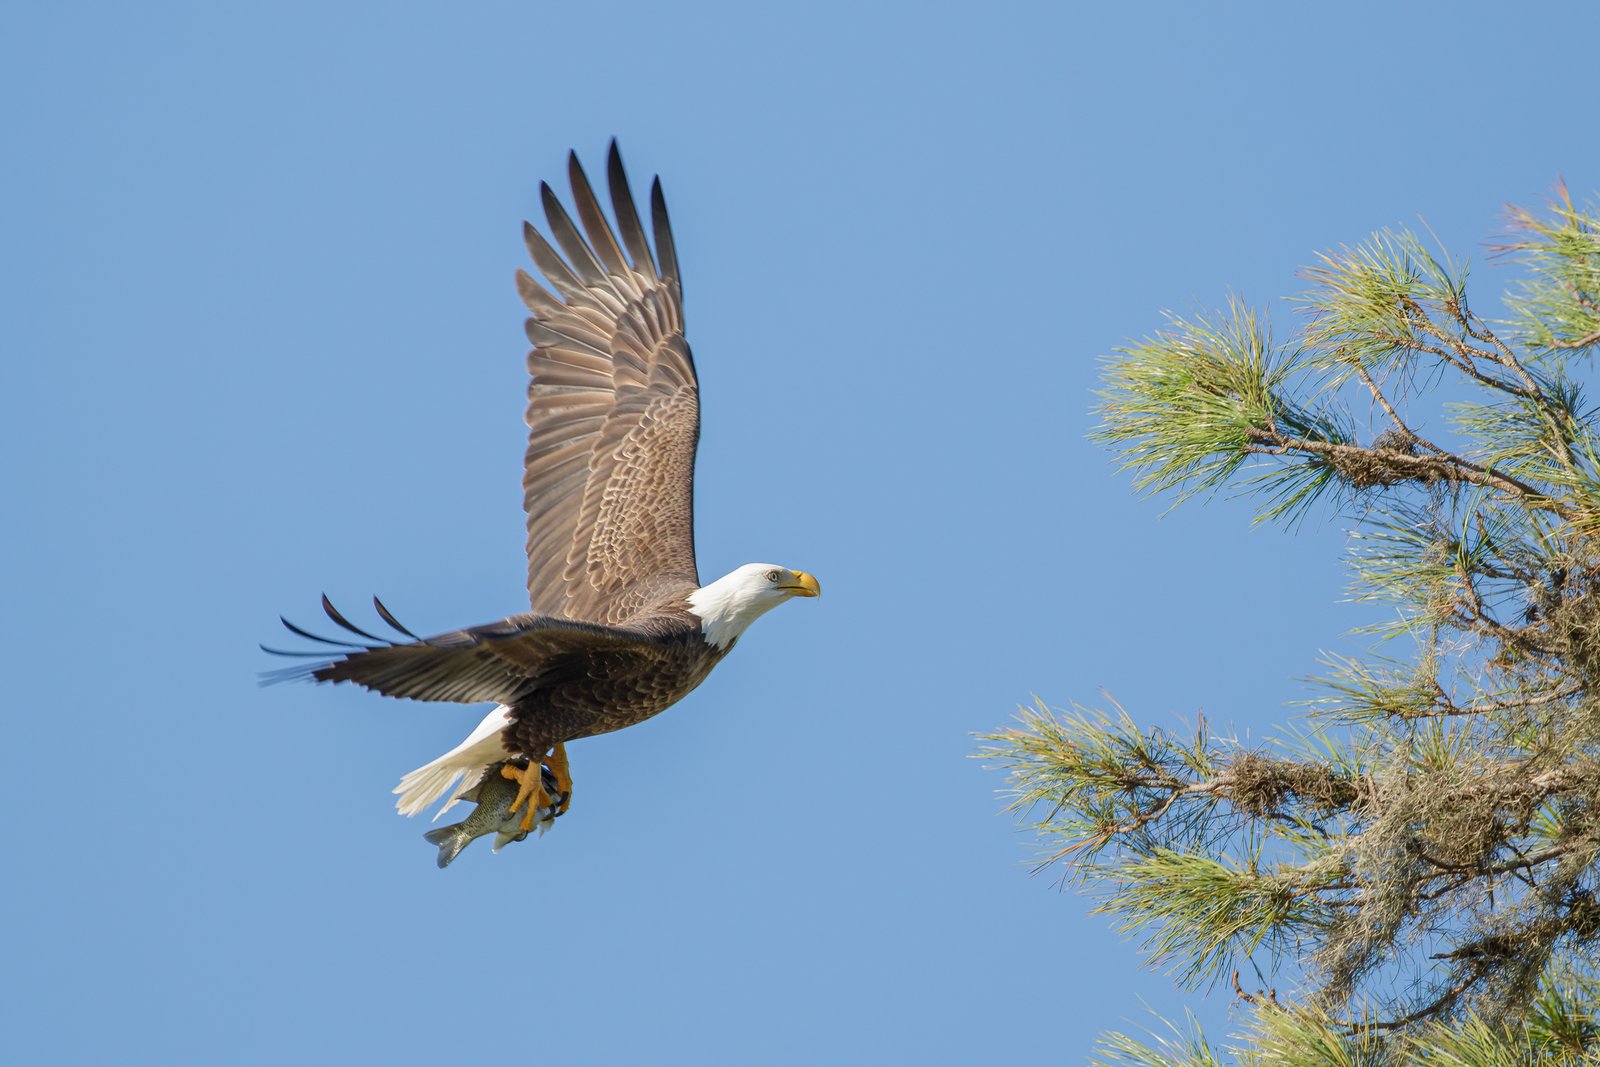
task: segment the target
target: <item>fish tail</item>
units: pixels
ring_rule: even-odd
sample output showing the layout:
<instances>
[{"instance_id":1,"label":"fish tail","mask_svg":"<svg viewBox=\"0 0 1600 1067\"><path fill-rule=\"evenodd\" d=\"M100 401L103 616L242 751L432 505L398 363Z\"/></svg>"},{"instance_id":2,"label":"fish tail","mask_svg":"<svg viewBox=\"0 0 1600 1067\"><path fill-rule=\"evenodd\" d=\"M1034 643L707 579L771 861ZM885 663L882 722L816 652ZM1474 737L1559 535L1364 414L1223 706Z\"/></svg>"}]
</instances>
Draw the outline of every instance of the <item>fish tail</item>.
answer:
<instances>
[{"instance_id":1,"label":"fish tail","mask_svg":"<svg viewBox=\"0 0 1600 1067\"><path fill-rule=\"evenodd\" d=\"M438 847L437 866L442 869L448 866L472 840L470 836L460 831L460 823L428 831L423 835L426 841Z\"/></svg>"}]
</instances>

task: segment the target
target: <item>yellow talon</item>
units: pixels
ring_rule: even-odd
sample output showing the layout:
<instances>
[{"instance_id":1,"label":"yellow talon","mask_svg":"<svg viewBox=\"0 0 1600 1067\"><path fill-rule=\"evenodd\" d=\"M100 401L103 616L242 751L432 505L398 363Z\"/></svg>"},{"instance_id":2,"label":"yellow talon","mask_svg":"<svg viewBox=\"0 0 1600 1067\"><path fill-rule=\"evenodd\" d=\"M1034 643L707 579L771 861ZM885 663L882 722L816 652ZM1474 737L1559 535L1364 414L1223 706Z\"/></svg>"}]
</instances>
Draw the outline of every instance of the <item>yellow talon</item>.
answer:
<instances>
[{"instance_id":1,"label":"yellow talon","mask_svg":"<svg viewBox=\"0 0 1600 1067\"><path fill-rule=\"evenodd\" d=\"M557 790L563 797L555 814L564 814L570 806L572 790L572 782L567 754L563 743L557 743L546 762L555 779Z\"/></svg>"},{"instance_id":2,"label":"yellow talon","mask_svg":"<svg viewBox=\"0 0 1600 1067\"><path fill-rule=\"evenodd\" d=\"M542 774L540 761L530 761L526 768L519 768L512 764L507 764L501 768L501 777L519 782L518 794L509 810L514 814L526 804L526 808L519 826L524 831L530 831L539 811L550 806L551 799L542 784Z\"/></svg>"}]
</instances>

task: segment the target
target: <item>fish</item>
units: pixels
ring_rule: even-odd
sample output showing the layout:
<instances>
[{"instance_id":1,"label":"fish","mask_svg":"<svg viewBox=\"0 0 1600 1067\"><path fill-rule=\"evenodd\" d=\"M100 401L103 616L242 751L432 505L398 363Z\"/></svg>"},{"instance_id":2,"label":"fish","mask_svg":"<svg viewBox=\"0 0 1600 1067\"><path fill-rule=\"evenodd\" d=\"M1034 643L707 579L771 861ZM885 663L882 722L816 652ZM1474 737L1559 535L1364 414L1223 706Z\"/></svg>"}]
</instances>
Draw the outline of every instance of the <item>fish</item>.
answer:
<instances>
[{"instance_id":1,"label":"fish","mask_svg":"<svg viewBox=\"0 0 1600 1067\"><path fill-rule=\"evenodd\" d=\"M443 870L472 842L491 833L497 834L492 851L498 853L506 844L523 840L534 830L522 830L523 813L511 813L510 808L518 792L518 783L502 776L501 768L509 764L523 766L522 761L504 761L489 768L480 782L459 794L458 799L476 803L475 810L460 822L424 833L424 840L438 847L437 866ZM537 810L533 828L542 835L560 814L560 806L565 797L557 790L555 778L548 767L542 767L541 782L551 799L551 805Z\"/></svg>"}]
</instances>

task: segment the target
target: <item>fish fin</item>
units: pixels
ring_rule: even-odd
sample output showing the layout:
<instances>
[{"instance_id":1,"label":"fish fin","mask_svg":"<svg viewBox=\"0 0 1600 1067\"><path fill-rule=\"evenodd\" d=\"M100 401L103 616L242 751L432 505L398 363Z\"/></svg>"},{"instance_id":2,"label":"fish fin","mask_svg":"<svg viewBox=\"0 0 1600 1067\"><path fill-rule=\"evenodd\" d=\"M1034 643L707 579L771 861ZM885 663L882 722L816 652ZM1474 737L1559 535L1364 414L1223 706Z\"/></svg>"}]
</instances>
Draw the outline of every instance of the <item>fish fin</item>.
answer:
<instances>
[{"instance_id":1,"label":"fish fin","mask_svg":"<svg viewBox=\"0 0 1600 1067\"><path fill-rule=\"evenodd\" d=\"M493 853L498 853L505 845L523 840L528 836L528 832L520 830L512 833L502 832L497 833L492 849Z\"/></svg>"},{"instance_id":2,"label":"fish fin","mask_svg":"<svg viewBox=\"0 0 1600 1067\"><path fill-rule=\"evenodd\" d=\"M428 831L423 835L426 842L438 846L437 866L442 869L448 866L460 853L472 839L465 834L457 833L460 823Z\"/></svg>"}]
</instances>

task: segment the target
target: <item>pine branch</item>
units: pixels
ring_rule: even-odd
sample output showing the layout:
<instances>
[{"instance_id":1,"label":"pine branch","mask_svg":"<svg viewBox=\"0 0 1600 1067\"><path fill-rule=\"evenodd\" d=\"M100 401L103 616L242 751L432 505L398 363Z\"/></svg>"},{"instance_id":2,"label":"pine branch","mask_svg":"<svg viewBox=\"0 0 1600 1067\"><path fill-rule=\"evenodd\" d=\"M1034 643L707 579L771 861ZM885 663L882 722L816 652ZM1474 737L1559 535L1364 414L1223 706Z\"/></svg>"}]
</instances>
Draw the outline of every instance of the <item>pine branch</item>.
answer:
<instances>
[{"instance_id":1,"label":"pine branch","mask_svg":"<svg viewBox=\"0 0 1600 1067\"><path fill-rule=\"evenodd\" d=\"M1306 272L1308 321L1288 344L1277 344L1264 316L1233 300L1220 314L1170 319L1165 330L1122 349L1106 370L1097 433L1142 490L1186 498L1225 489L1258 498L1258 519L1299 522L1319 500L1349 509L1353 599L1391 601L1400 611L1380 632L1414 638L1412 659L1329 657L1308 730L1255 751L1213 736L1202 719L1191 735L1141 729L1126 711L1030 709L1017 729L990 736L986 757L1010 771L1013 802L1046 841L1045 862L1101 898L1099 907L1190 987L1230 974L1251 1028L1220 1050L1193 1030L1151 1043L1112 1034L1103 1046L1103 1063L1416 1063L1577 1063L1600 1053L1600 718L1600 417L1573 368L1600 349L1600 215L1564 197L1544 215L1513 211L1521 239L1498 250L1525 270L1508 300L1513 320L1493 323L1471 309L1467 268L1402 231L1321 256ZM1236 974L1242 964L1282 973L1299 990L1286 998L1245 992Z\"/></svg>"}]
</instances>

